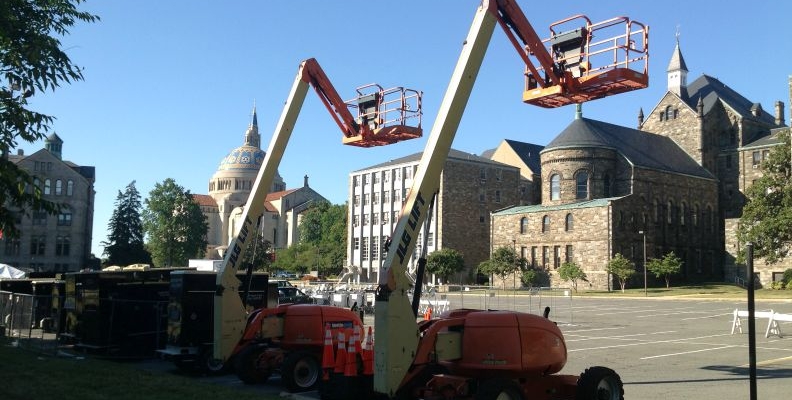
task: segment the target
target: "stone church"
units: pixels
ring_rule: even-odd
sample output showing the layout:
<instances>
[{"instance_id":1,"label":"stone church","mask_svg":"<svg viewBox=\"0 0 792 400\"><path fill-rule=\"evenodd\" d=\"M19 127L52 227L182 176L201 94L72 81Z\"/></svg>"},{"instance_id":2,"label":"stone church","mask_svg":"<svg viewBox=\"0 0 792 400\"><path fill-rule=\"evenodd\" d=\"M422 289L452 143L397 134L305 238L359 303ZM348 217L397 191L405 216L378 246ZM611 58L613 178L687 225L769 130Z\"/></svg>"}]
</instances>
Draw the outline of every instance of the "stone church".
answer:
<instances>
[{"instance_id":1,"label":"stone church","mask_svg":"<svg viewBox=\"0 0 792 400\"><path fill-rule=\"evenodd\" d=\"M757 160L767 156L762 151L779 143L773 139L779 129L784 129L784 103L776 102L774 116L713 77L703 75L688 85L688 70L677 42L667 70L668 90L653 109L646 114L639 110L638 128L634 129L585 118L581 114L539 153L540 204L515 206L493 213L492 249L512 245L533 267L548 269L554 284L560 284L555 270L564 262L575 262L587 273L590 287L596 289L613 288L614 282L605 270L607 262L617 253L633 261L641 273L646 259L659 258L672 250L684 263L679 279L686 281L731 281L741 272L733 262L737 244L730 237L745 201L742 192L759 168ZM773 272L768 270L759 273L762 283L772 280Z\"/></svg>"},{"instance_id":2,"label":"stone church","mask_svg":"<svg viewBox=\"0 0 792 400\"><path fill-rule=\"evenodd\" d=\"M220 259L236 232L235 227L250 194L253 184L262 165L266 154L261 148L256 112L254 107L251 121L245 133L243 145L233 149L221 160L218 168L209 181L209 194L193 194L207 220L208 224L206 259ZM327 200L308 186L308 179L306 175L302 187L286 189L286 183L277 171L265 200L265 210L260 227L260 234L271 243L274 249L285 248L296 242L299 236L297 227L300 213L305 211L312 203Z\"/></svg>"}]
</instances>

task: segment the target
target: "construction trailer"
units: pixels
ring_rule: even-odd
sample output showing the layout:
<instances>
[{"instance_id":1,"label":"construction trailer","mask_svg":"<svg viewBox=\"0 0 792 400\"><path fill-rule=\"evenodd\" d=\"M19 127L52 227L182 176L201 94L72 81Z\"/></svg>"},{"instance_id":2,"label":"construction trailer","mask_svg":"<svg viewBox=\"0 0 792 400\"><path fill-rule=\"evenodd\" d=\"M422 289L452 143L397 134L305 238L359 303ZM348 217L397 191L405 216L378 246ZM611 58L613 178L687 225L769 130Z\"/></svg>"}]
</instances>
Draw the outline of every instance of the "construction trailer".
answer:
<instances>
[{"instance_id":1,"label":"construction trailer","mask_svg":"<svg viewBox=\"0 0 792 400\"><path fill-rule=\"evenodd\" d=\"M163 269L77 272L64 274L64 290L63 307L66 315L63 329L58 334L59 340L82 351L117 357L147 357L153 355L155 351L166 344L167 310L171 272L184 269Z\"/></svg>"},{"instance_id":2,"label":"construction trailer","mask_svg":"<svg viewBox=\"0 0 792 400\"><path fill-rule=\"evenodd\" d=\"M214 316L213 302L216 277L216 273L211 271L182 270L170 272L169 297L167 308L167 344L156 351L164 358L173 361L176 366L183 370L193 372L219 373L226 370L226 365L214 362L212 355ZM269 281L268 274L254 272L248 280L244 273L239 273L237 278L246 283L239 288L240 299L248 310L274 308L278 306L278 283Z\"/></svg>"}]
</instances>

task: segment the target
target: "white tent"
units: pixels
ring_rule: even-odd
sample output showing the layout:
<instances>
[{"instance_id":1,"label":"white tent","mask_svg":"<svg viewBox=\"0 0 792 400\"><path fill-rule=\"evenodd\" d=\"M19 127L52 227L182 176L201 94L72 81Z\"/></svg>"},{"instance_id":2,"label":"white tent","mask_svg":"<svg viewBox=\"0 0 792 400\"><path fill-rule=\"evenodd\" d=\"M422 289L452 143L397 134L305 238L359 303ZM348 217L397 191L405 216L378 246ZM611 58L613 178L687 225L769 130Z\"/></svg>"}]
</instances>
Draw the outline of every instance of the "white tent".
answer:
<instances>
[{"instance_id":1,"label":"white tent","mask_svg":"<svg viewBox=\"0 0 792 400\"><path fill-rule=\"evenodd\" d=\"M0 279L17 279L26 277L26 272L23 271L6 264L0 264Z\"/></svg>"}]
</instances>

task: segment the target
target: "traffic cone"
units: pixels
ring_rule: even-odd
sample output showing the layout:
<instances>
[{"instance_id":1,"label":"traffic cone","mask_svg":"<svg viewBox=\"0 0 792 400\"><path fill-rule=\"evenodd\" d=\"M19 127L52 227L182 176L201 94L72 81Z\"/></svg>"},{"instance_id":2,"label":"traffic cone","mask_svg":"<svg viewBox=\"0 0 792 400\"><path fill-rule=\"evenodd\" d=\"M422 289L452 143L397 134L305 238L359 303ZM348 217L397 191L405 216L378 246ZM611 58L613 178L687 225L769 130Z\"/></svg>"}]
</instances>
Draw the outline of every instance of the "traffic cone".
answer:
<instances>
[{"instance_id":1,"label":"traffic cone","mask_svg":"<svg viewBox=\"0 0 792 400\"><path fill-rule=\"evenodd\" d=\"M332 337L332 331L329 324L327 324L322 358L323 380L329 380L329 371L335 368L334 359Z\"/></svg>"},{"instance_id":2,"label":"traffic cone","mask_svg":"<svg viewBox=\"0 0 792 400\"><path fill-rule=\"evenodd\" d=\"M344 377L357 377L357 356L356 347L359 345L356 343L356 336L353 332L350 336L349 342L347 347L346 362L344 373Z\"/></svg>"},{"instance_id":3,"label":"traffic cone","mask_svg":"<svg viewBox=\"0 0 792 400\"><path fill-rule=\"evenodd\" d=\"M374 349L373 348L373 336L372 329L369 325L367 338L363 347L361 355L363 360L364 369L363 374L371 377L374 373L373 362Z\"/></svg>"},{"instance_id":4,"label":"traffic cone","mask_svg":"<svg viewBox=\"0 0 792 400\"><path fill-rule=\"evenodd\" d=\"M432 316L432 307L427 307L427 309L424 315L424 320L427 321L431 320Z\"/></svg>"},{"instance_id":5,"label":"traffic cone","mask_svg":"<svg viewBox=\"0 0 792 400\"><path fill-rule=\"evenodd\" d=\"M362 354L362 327L358 325L355 325L353 329L355 330L353 332L355 344L356 345L355 350L358 354Z\"/></svg>"},{"instance_id":6,"label":"traffic cone","mask_svg":"<svg viewBox=\"0 0 792 400\"><path fill-rule=\"evenodd\" d=\"M343 331L338 331L338 347L335 359L335 363L333 373L342 373L344 372L347 355L345 336Z\"/></svg>"}]
</instances>

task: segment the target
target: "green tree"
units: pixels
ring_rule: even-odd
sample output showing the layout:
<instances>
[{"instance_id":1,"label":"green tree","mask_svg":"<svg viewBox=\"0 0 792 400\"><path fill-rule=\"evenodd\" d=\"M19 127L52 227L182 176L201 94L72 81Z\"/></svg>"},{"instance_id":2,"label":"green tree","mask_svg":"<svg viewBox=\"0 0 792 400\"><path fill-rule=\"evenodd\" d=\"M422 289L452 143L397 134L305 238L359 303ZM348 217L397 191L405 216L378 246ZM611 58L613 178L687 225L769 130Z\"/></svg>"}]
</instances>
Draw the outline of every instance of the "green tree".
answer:
<instances>
[{"instance_id":1,"label":"green tree","mask_svg":"<svg viewBox=\"0 0 792 400\"><path fill-rule=\"evenodd\" d=\"M256 229L255 236L243 254L242 261L245 266L252 263L254 271L269 271L273 256L273 252L272 243L262 235L260 229Z\"/></svg>"},{"instance_id":2,"label":"green tree","mask_svg":"<svg viewBox=\"0 0 792 400\"><path fill-rule=\"evenodd\" d=\"M531 288L535 286L540 286L549 284L549 276L546 270L537 268L529 268L522 272L521 281L524 286Z\"/></svg>"},{"instance_id":3,"label":"green tree","mask_svg":"<svg viewBox=\"0 0 792 400\"><path fill-rule=\"evenodd\" d=\"M433 252L427 256L426 272L438 275L443 282L448 283L452 276L464 270L465 266L464 258L462 254L456 250L451 248L444 248Z\"/></svg>"},{"instance_id":4,"label":"green tree","mask_svg":"<svg viewBox=\"0 0 792 400\"><path fill-rule=\"evenodd\" d=\"M625 258L618 252L608 263L606 267L606 271L615 276L619 282L623 293L625 290L627 281L634 275L636 274L635 266L633 262Z\"/></svg>"},{"instance_id":5,"label":"green tree","mask_svg":"<svg viewBox=\"0 0 792 400\"><path fill-rule=\"evenodd\" d=\"M101 242L105 249L103 254L107 257L106 264L111 265L117 265L124 266L137 263L152 264L151 256L145 247L142 221L141 216L141 197L135 186L135 181L131 181L123 192L119 191L116 199L114 211L108 224L108 233L107 241Z\"/></svg>"},{"instance_id":6,"label":"green tree","mask_svg":"<svg viewBox=\"0 0 792 400\"><path fill-rule=\"evenodd\" d=\"M578 281L588 282L587 276L585 272L580 268L580 266L573 262L565 262L559 267L558 271L560 279L566 282L569 281L571 284L574 291L577 292L578 286Z\"/></svg>"},{"instance_id":7,"label":"green tree","mask_svg":"<svg viewBox=\"0 0 792 400\"><path fill-rule=\"evenodd\" d=\"M152 255L155 265L167 267L180 266L186 266L189 259L203 257L207 243L206 238L208 227L205 217L202 213L198 204L193 198L189 191L176 184L173 179L169 178L161 183L157 183L145 201L146 207L143 212L143 228L148 239L147 246Z\"/></svg>"},{"instance_id":8,"label":"green tree","mask_svg":"<svg viewBox=\"0 0 792 400\"><path fill-rule=\"evenodd\" d=\"M297 243L287 248L276 250L276 257L275 264L277 269L291 272L299 274L303 274L308 272L308 266L313 265L315 261L317 247L311 245L306 243Z\"/></svg>"},{"instance_id":9,"label":"green tree","mask_svg":"<svg viewBox=\"0 0 792 400\"><path fill-rule=\"evenodd\" d=\"M76 22L93 22L99 18L76 8L83 0L3 0L0 4L0 232L9 237L19 237L19 231L16 222L20 213L28 214L34 211L45 211L51 214L58 213L58 205L42 198L42 191L34 185L33 177L7 158L11 150L17 147L19 140L32 143L44 138L49 131L54 117L37 112L29 107L28 99L35 94L54 90L64 84L83 79L82 70L75 65L61 48L59 37L67 36Z\"/></svg>"},{"instance_id":10,"label":"green tree","mask_svg":"<svg viewBox=\"0 0 792 400\"><path fill-rule=\"evenodd\" d=\"M496 249L492 254L491 258L482 262L478 266L478 271L483 274L490 275L496 275L500 277L502 281L505 290L505 281L508 275L520 271L525 259L519 258L513 247L507 246L503 246Z\"/></svg>"},{"instance_id":11,"label":"green tree","mask_svg":"<svg viewBox=\"0 0 792 400\"><path fill-rule=\"evenodd\" d=\"M323 201L312 206L302 214L299 227L300 233L300 242L309 246L299 250L307 254L299 258L308 261L303 265L318 269L322 275L331 275L339 273L342 269L346 257L347 225L347 205L333 205L329 202Z\"/></svg>"},{"instance_id":12,"label":"green tree","mask_svg":"<svg viewBox=\"0 0 792 400\"><path fill-rule=\"evenodd\" d=\"M761 165L763 176L751 185L746 191L747 202L743 210L737 230L737 236L739 243L752 243L754 247L754 256L765 259L767 263L773 264L787 256L792 242L792 181L790 163L790 138L788 133L781 133L778 137L782 144L772 148L767 159ZM744 262L745 255L743 246L740 246L738 260Z\"/></svg>"},{"instance_id":13,"label":"green tree","mask_svg":"<svg viewBox=\"0 0 792 400\"><path fill-rule=\"evenodd\" d=\"M670 287L670 276L677 274L681 271L682 261L672 252L667 253L662 259L651 258L647 263L647 270L653 273L657 278L664 277L666 284L666 288Z\"/></svg>"}]
</instances>

